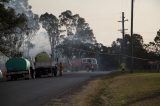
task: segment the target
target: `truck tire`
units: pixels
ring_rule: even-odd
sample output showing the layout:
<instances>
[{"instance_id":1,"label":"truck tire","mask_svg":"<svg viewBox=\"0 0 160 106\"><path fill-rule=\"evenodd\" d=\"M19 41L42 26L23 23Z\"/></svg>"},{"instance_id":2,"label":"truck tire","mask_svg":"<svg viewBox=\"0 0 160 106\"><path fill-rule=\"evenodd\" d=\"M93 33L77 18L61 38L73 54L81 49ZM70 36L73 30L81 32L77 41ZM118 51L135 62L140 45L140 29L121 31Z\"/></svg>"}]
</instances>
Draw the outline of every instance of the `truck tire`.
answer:
<instances>
[{"instance_id":1,"label":"truck tire","mask_svg":"<svg viewBox=\"0 0 160 106\"><path fill-rule=\"evenodd\" d=\"M23 79L28 80L30 79L30 73L26 74L25 73L25 78Z\"/></svg>"},{"instance_id":2,"label":"truck tire","mask_svg":"<svg viewBox=\"0 0 160 106\"><path fill-rule=\"evenodd\" d=\"M40 78L41 76L40 72L37 70L35 72L35 78Z\"/></svg>"},{"instance_id":3,"label":"truck tire","mask_svg":"<svg viewBox=\"0 0 160 106\"><path fill-rule=\"evenodd\" d=\"M13 81L14 79L13 75L10 75L10 80Z\"/></svg>"},{"instance_id":4,"label":"truck tire","mask_svg":"<svg viewBox=\"0 0 160 106\"><path fill-rule=\"evenodd\" d=\"M11 81L16 80L17 80L17 79L16 75L10 75L10 79Z\"/></svg>"},{"instance_id":5,"label":"truck tire","mask_svg":"<svg viewBox=\"0 0 160 106\"><path fill-rule=\"evenodd\" d=\"M31 75L30 75L32 79L35 79L35 73L31 73Z\"/></svg>"},{"instance_id":6,"label":"truck tire","mask_svg":"<svg viewBox=\"0 0 160 106\"><path fill-rule=\"evenodd\" d=\"M27 77L26 76L25 80L29 80L31 78Z\"/></svg>"},{"instance_id":7,"label":"truck tire","mask_svg":"<svg viewBox=\"0 0 160 106\"><path fill-rule=\"evenodd\" d=\"M56 78L57 74L57 71L54 71L54 75Z\"/></svg>"},{"instance_id":8,"label":"truck tire","mask_svg":"<svg viewBox=\"0 0 160 106\"><path fill-rule=\"evenodd\" d=\"M35 76L35 72L33 75L33 79L37 78Z\"/></svg>"}]
</instances>

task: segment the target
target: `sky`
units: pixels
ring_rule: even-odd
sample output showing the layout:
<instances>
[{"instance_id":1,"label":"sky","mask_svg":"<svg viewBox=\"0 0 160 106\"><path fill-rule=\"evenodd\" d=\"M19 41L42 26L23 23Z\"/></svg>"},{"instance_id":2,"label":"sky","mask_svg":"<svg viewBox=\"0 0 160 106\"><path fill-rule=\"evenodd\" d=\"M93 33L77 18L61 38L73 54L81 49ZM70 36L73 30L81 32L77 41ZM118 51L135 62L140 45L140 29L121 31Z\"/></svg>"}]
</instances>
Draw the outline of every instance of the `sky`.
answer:
<instances>
[{"instance_id":1,"label":"sky","mask_svg":"<svg viewBox=\"0 0 160 106\"><path fill-rule=\"evenodd\" d=\"M45 13L46 12L51 13L56 16L58 17L61 13L67 10L71 10L73 14L78 14L82 17L85 18L86 22L90 25L91 29L93 29L94 35L99 43L101 43L107 46L110 46L114 40L115 41L118 38L122 38L122 33L118 31L118 30L122 28L122 24L118 22L121 18L122 12L125 12L125 18L129 20L125 22L125 28L128 29L126 32L128 35L130 32L130 22L131 0L29 0L29 3L32 7L32 11L36 14L40 15ZM160 7L160 0L135 0L134 7L134 33L137 33L142 35L145 43L147 43L153 40L156 35L157 32L160 28L160 13L159 15ZM42 34L42 31L38 33Z\"/></svg>"}]
</instances>

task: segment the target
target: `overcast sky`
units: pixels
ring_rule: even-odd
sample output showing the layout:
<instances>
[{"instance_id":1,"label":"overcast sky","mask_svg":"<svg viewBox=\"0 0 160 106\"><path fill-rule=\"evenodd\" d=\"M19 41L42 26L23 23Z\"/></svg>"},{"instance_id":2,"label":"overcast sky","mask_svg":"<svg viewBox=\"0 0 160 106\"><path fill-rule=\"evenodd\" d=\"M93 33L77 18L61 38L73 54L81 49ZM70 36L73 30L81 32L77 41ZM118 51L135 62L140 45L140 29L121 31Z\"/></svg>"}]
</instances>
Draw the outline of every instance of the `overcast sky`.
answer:
<instances>
[{"instance_id":1,"label":"overcast sky","mask_svg":"<svg viewBox=\"0 0 160 106\"><path fill-rule=\"evenodd\" d=\"M98 42L108 46L115 40L119 37L122 37L122 34L117 30L121 28L121 23L116 22L120 20L121 20L121 14L123 10L125 12L125 16L129 21L125 23L125 28L129 29L126 33L130 33L130 13L131 0L29 0L29 3L32 7L33 12L40 15L45 13L46 12L51 13L58 17L63 11L70 10L74 13L72 14L78 14L82 17L86 19L86 22L90 24L91 29L93 29L94 34ZM146 43L153 40L156 35L156 33L160 28L160 0L135 0L135 4L134 23L134 33L138 33L142 35Z\"/></svg>"}]
</instances>

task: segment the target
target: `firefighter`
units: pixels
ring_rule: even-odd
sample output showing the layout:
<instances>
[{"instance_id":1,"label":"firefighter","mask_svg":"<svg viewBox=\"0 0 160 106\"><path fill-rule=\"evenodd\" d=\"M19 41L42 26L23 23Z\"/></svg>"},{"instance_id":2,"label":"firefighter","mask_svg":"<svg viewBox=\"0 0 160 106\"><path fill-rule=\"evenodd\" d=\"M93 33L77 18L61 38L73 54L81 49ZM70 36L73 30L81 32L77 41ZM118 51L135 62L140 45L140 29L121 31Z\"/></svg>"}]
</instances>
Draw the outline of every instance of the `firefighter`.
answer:
<instances>
[{"instance_id":1,"label":"firefighter","mask_svg":"<svg viewBox=\"0 0 160 106\"><path fill-rule=\"evenodd\" d=\"M53 67L53 71L55 78L57 75L57 64L55 64L55 66Z\"/></svg>"},{"instance_id":2,"label":"firefighter","mask_svg":"<svg viewBox=\"0 0 160 106\"><path fill-rule=\"evenodd\" d=\"M125 63L121 63L121 71L124 72L125 72L126 68L126 64Z\"/></svg>"},{"instance_id":3,"label":"firefighter","mask_svg":"<svg viewBox=\"0 0 160 106\"><path fill-rule=\"evenodd\" d=\"M30 67L31 78L34 79L35 79L35 69L34 71L33 67Z\"/></svg>"},{"instance_id":4,"label":"firefighter","mask_svg":"<svg viewBox=\"0 0 160 106\"><path fill-rule=\"evenodd\" d=\"M63 70L64 67L62 63L60 61L59 68L59 76L62 76Z\"/></svg>"}]
</instances>

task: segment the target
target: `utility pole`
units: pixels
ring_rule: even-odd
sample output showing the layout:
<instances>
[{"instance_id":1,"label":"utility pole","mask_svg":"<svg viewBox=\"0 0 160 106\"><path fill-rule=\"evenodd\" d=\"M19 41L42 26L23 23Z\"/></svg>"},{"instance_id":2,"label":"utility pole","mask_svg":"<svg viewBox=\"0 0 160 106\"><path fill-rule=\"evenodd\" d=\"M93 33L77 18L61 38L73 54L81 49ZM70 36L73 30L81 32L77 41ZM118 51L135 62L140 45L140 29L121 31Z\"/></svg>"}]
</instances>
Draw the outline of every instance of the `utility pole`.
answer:
<instances>
[{"instance_id":1,"label":"utility pole","mask_svg":"<svg viewBox=\"0 0 160 106\"><path fill-rule=\"evenodd\" d=\"M133 19L134 5L134 0L131 0L131 74L133 71L133 61L134 63L133 56Z\"/></svg>"},{"instance_id":2,"label":"utility pole","mask_svg":"<svg viewBox=\"0 0 160 106\"><path fill-rule=\"evenodd\" d=\"M121 22L122 24L122 30L118 30L122 32L122 37L121 48L122 62L124 62L124 56L123 58L124 52L124 40L125 34L125 30L127 30L129 29L125 29L124 23L126 23L124 22L129 20L127 19L125 19L124 12L122 12L122 20L117 22Z\"/></svg>"}]
</instances>

